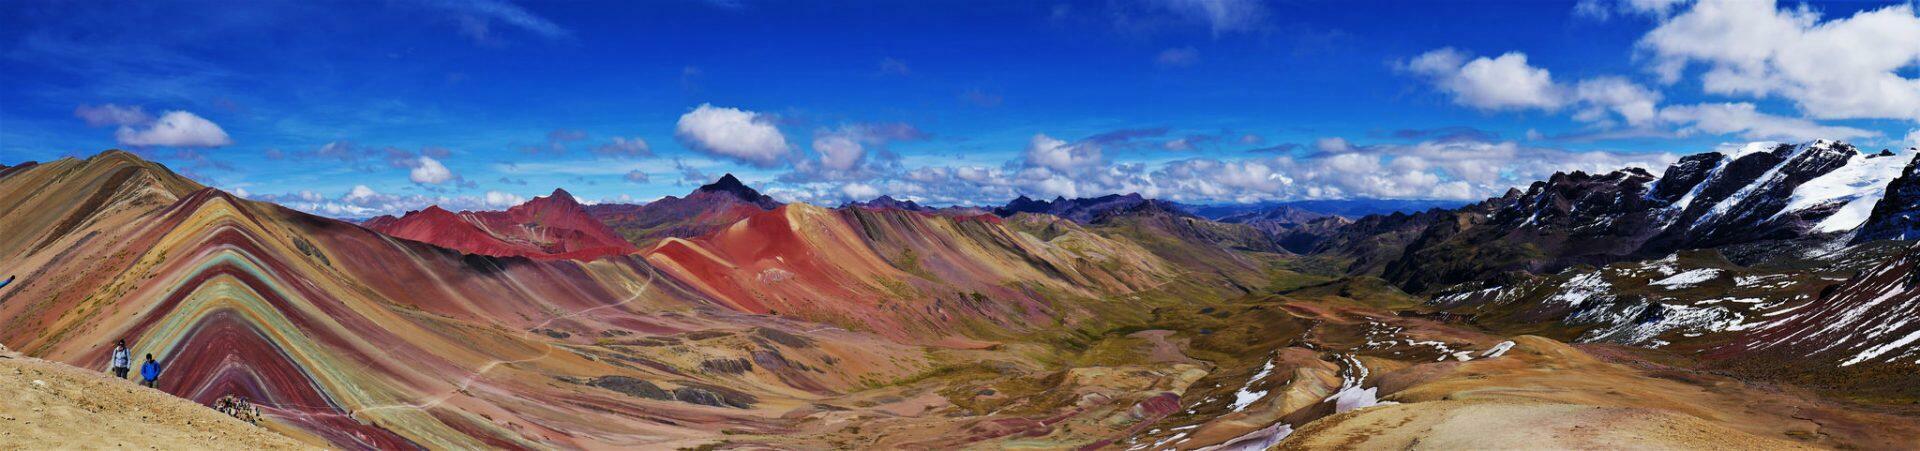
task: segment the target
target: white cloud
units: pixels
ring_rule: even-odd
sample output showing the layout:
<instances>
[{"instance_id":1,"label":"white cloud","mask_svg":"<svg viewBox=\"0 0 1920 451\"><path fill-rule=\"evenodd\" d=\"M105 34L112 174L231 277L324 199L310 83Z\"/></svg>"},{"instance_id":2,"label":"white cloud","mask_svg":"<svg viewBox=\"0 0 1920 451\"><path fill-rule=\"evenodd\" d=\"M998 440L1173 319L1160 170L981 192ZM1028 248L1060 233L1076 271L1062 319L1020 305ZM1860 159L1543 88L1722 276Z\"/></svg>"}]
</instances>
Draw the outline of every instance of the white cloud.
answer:
<instances>
[{"instance_id":1,"label":"white cloud","mask_svg":"<svg viewBox=\"0 0 1920 451\"><path fill-rule=\"evenodd\" d=\"M819 163L822 168L837 171L847 171L855 168L866 155L864 147L858 142L843 134L823 134L815 137L812 143L814 151L819 154Z\"/></svg>"},{"instance_id":2,"label":"white cloud","mask_svg":"<svg viewBox=\"0 0 1920 451\"><path fill-rule=\"evenodd\" d=\"M1662 107L1658 115L1661 120L1682 125L1681 133L1735 134L1746 139L1777 139L1793 141L1802 141L1816 139L1847 139L1876 136L1880 133L1849 127L1824 125L1805 119L1771 115L1761 112L1752 103L1706 103L1694 105Z\"/></svg>"},{"instance_id":3,"label":"white cloud","mask_svg":"<svg viewBox=\"0 0 1920 451\"><path fill-rule=\"evenodd\" d=\"M1427 77L1438 87L1451 95L1456 103L1484 110L1557 109L1566 102L1564 90L1554 83L1548 70L1531 66L1525 53L1509 52L1494 58L1479 57L1468 60L1464 54L1452 48L1441 48L1414 57L1403 66L1408 70Z\"/></svg>"},{"instance_id":4,"label":"white cloud","mask_svg":"<svg viewBox=\"0 0 1920 451\"><path fill-rule=\"evenodd\" d=\"M1609 112L1620 115L1630 125L1643 125L1656 118L1657 106L1663 95L1620 77L1601 77L1580 81L1575 88L1575 96L1586 105L1576 114L1576 118L1586 122L1596 122L1604 120Z\"/></svg>"},{"instance_id":5,"label":"white cloud","mask_svg":"<svg viewBox=\"0 0 1920 451\"><path fill-rule=\"evenodd\" d=\"M359 201L376 198L380 194L366 185L356 185L342 198L343 200L354 201Z\"/></svg>"},{"instance_id":6,"label":"white cloud","mask_svg":"<svg viewBox=\"0 0 1920 451\"><path fill-rule=\"evenodd\" d=\"M1904 140L1905 144L1911 147L1920 147L1920 127L1912 130L1906 135Z\"/></svg>"},{"instance_id":7,"label":"white cloud","mask_svg":"<svg viewBox=\"0 0 1920 451\"><path fill-rule=\"evenodd\" d=\"M484 201L487 206L497 208L511 207L526 202L525 198L514 194L498 191L487 191L484 196Z\"/></svg>"},{"instance_id":8,"label":"white cloud","mask_svg":"<svg viewBox=\"0 0 1920 451\"><path fill-rule=\"evenodd\" d=\"M812 155L795 163L793 172L781 176L782 180L792 182L825 181L841 181L872 178L882 173L897 169L898 156L886 150L893 142L925 140L930 135L907 123L852 123L833 129L817 129L811 143Z\"/></svg>"},{"instance_id":9,"label":"white cloud","mask_svg":"<svg viewBox=\"0 0 1920 451\"><path fill-rule=\"evenodd\" d=\"M326 216L349 218L366 218L379 215L397 215L435 205L454 211L492 209L498 208L497 204L506 199L498 196L464 196L397 195L378 192L364 185L357 185L339 198L333 198L308 190L279 194L257 194L249 198L278 204L299 210ZM495 197L491 203L488 197Z\"/></svg>"},{"instance_id":10,"label":"white cloud","mask_svg":"<svg viewBox=\"0 0 1920 451\"><path fill-rule=\"evenodd\" d=\"M453 173L439 161L425 156L419 156L416 164L410 172L410 181L421 184L439 184L454 179Z\"/></svg>"},{"instance_id":11,"label":"white cloud","mask_svg":"<svg viewBox=\"0 0 1920 451\"><path fill-rule=\"evenodd\" d=\"M1898 4L1861 12L1847 18L1822 21L1819 12L1805 6L1781 10L1773 0L1701 0L1645 35L1638 44L1653 57L1655 72L1668 82L1678 81L1687 67L1697 64L1707 69L1700 79L1706 93L1784 98L1793 102L1808 117L1823 119L1887 118L1920 121L1920 79L1901 76L1920 63L1920 20L1912 4Z\"/></svg>"},{"instance_id":12,"label":"white cloud","mask_svg":"<svg viewBox=\"0 0 1920 451\"><path fill-rule=\"evenodd\" d=\"M139 127L131 125L122 125L116 133L116 139L121 145L137 147L157 146L176 147L217 147L231 145L231 138L217 124L186 111L168 111L157 120Z\"/></svg>"},{"instance_id":13,"label":"white cloud","mask_svg":"<svg viewBox=\"0 0 1920 451\"><path fill-rule=\"evenodd\" d=\"M878 189L870 185L863 183L849 183L841 186L841 191L851 200L863 200L878 197L881 193Z\"/></svg>"},{"instance_id":14,"label":"white cloud","mask_svg":"<svg viewBox=\"0 0 1920 451\"><path fill-rule=\"evenodd\" d=\"M1104 160L1100 147L1091 143L1070 143L1042 134L1036 134L1031 140L1024 154L1025 162L1030 165L1065 172L1072 171L1082 167L1099 164Z\"/></svg>"},{"instance_id":15,"label":"white cloud","mask_svg":"<svg viewBox=\"0 0 1920 451\"><path fill-rule=\"evenodd\" d=\"M1624 167L1661 168L1678 158L1668 153L1640 154L1572 151L1524 146L1517 143L1458 139L1435 140L1406 145L1358 145L1330 137L1317 146L1322 151L1304 158L1281 156L1239 159L1194 158L1150 165L1142 163L1104 163L1073 166L1071 172L1029 162L1025 156L1003 167L961 166L929 166L907 170L896 176L860 182L888 195L934 204L992 203L1019 195L1075 197L1137 192L1145 196L1187 202L1256 201L1331 198L1414 198L1477 199L1500 195L1510 188L1521 187L1559 171L1610 172ZM789 200L828 201L846 197L840 185L812 185L769 194ZM1069 144L1049 137L1030 147L1037 149L1058 149Z\"/></svg>"},{"instance_id":16,"label":"white cloud","mask_svg":"<svg viewBox=\"0 0 1920 451\"><path fill-rule=\"evenodd\" d=\"M110 125L128 126L143 124L153 120L140 106L122 106L114 104L104 104L99 106L81 105L75 108L74 115L82 119L90 126L96 127Z\"/></svg>"},{"instance_id":17,"label":"white cloud","mask_svg":"<svg viewBox=\"0 0 1920 451\"><path fill-rule=\"evenodd\" d=\"M725 107L717 107L703 103L690 112L680 116L676 126L676 136L693 149L720 156L732 158L761 167L777 166L789 153L789 145L784 136L768 117L760 113Z\"/></svg>"}]
</instances>

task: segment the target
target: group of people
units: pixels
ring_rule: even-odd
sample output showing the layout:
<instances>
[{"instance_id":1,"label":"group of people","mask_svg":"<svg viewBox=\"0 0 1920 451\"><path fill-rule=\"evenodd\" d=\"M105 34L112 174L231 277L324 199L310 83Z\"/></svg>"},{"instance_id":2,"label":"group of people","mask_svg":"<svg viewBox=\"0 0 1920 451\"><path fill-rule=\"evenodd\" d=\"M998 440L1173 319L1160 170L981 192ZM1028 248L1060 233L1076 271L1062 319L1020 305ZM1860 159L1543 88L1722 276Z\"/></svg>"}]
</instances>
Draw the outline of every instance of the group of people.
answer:
<instances>
[{"instance_id":1,"label":"group of people","mask_svg":"<svg viewBox=\"0 0 1920 451\"><path fill-rule=\"evenodd\" d=\"M261 417L259 410L252 405L245 397L230 394L217 399L213 405L214 409L249 423L257 425Z\"/></svg>"},{"instance_id":2,"label":"group of people","mask_svg":"<svg viewBox=\"0 0 1920 451\"><path fill-rule=\"evenodd\" d=\"M122 379L126 379L130 369L130 352L127 348L124 340L119 340L112 354L110 368L115 376ZM140 371L141 380L140 385L157 388L157 381L161 371L161 366L154 358L152 354L146 354L145 361L141 366Z\"/></svg>"}]
</instances>

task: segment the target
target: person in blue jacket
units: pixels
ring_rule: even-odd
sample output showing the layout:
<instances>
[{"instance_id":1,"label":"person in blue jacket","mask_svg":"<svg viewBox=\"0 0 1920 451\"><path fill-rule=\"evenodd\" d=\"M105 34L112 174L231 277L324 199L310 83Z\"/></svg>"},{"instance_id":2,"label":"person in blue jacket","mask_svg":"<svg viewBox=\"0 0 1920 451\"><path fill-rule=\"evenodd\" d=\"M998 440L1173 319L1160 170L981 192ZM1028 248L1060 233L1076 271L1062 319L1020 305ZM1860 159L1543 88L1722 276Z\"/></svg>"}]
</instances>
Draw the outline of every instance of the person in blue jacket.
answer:
<instances>
[{"instance_id":1,"label":"person in blue jacket","mask_svg":"<svg viewBox=\"0 0 1920 451\"><path fill-rule=\"evenodd\" d=\"M161 368L160 364L155 360L151 354L147 354L146 359L141 368L141 375L143 379L141 384L148 387L156 387Z\"/></svg>"}]
</instances>

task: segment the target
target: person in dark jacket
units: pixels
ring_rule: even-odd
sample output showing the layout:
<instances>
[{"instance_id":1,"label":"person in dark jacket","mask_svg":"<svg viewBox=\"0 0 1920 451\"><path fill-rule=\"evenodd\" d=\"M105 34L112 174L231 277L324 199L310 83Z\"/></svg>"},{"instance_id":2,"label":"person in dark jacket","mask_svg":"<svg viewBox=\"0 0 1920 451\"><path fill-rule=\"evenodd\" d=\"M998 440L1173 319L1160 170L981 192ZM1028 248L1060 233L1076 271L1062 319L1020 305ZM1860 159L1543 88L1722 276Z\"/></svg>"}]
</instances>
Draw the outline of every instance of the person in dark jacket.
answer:
<instances>
[{"instance_id":1,"label":"person in dark jacket","mask_svg":"<svg viewBox=\"0 0 1920 451\"><path fill-rule=\"evenodd\" d=\"M146 359L141 368L141 375L143 379L141 384L148 387L156 387L161 370L160 364L155 360L151 354L147 354Z\"/></svg>"},{"instance_id":2,"label":"person in dark jacket","mask_svg":"<svg viewBox=\"0 0 1920 451\"><path fill-rule=\"evenodd\" d=\"M110 362L110 369L117 378L126 379L130 368L130 354L125 345L125 340L119 340L113 350Z\"/></svg>"}]
</instances>

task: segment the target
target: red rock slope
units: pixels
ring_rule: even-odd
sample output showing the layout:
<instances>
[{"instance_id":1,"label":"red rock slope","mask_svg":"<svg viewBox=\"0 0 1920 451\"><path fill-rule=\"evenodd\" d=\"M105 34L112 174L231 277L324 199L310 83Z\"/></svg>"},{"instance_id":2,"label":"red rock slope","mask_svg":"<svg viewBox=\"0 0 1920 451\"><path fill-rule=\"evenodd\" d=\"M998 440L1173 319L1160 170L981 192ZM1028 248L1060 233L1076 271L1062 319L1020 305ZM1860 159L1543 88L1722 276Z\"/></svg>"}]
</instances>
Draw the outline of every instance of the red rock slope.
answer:
<instances>
[{"instance_id":1,"label":"red rock slope","mask_svg":"<svg viewBox=\"0 0 1920 451\"><path fill-rule=\"evenodd\" d=\"M589 260L607 256L631 253L636 249L604 224L588 215L585 209L567 191L556 189L550 196L539 197L503 211L452 212L433 206L395 218L391 216L376 217L364 223L366 227L389 235L433 244L469 253L486 255Z\"/></svg>"}]
</instances>

